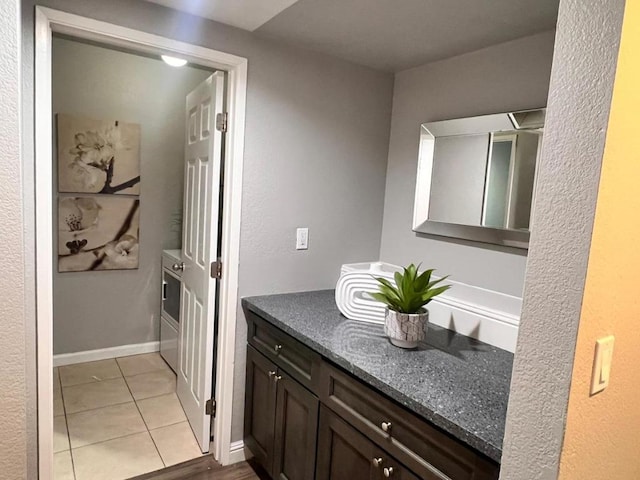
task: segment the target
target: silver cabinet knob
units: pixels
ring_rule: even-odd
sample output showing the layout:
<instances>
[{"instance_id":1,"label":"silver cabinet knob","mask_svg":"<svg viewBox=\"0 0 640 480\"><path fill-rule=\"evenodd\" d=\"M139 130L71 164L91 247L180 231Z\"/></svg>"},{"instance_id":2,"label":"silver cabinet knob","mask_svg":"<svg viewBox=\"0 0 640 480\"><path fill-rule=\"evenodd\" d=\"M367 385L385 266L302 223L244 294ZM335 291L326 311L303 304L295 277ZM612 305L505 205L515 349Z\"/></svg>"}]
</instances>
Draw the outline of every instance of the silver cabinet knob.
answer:
<instances>
[{"instance_id":1,"label":"silver cabinet knob","mask_svg":"<svg viewBox=\"0 0 640 480\"><path fill-rule=\"evenodd\" d=\"M274 380L276 383L282 379L282 376L278 375L274 377Z\"/></svg>"},{"instance_id":2,"label":"silver cabinet knob","mask_svg":"<svg viewBox=\"0 0 640 480\"><path fill-rule=\"evenodd\" d=\"M274 371L269 371L268 374L269 378L271 378L275 376L276 374L276 372Z\"/></svg>"},{"instance_id":3,"label":"silver cabinet knob","mask_svg":"<svg viewBox=\"0 0 640 480\"><path fill-rule=\"evenodd\" d=\"M392 428L392 426L391 422L382 422L381 425L381 429L385 432L390 433Z\"/></svg>"},{"instance_id":4,"label":"silver cabinet knob","mask_svg":"<svg viewBox=\"0 0 640 480\"><path fill-rule=\"evenodd\" d=\"M274 346L274 350L276 354L279 354L283 347L281 346L283 345L278 344Z\"/></svg>"},{"instance_id":5,"label":"silver cabinet knob","mask_svg":"<svg viewBox=\"0 0 640 480\"><path fill-rule=\"evenodd\" d=\"M172 269L175 271L184 271L185 266L184 262L179 262L181 263L175 263L172 265Z\"/></svg>"},{"instance_id":6,"label":"silver cabinet knob","mask_svg":"<svg viewBox=\"0 0 640 480\"><path fill-rule=\"evenodd\" d=\"M382 465L383 461L383 458L379 457L377 457L372 459L372 463L374 467L378 468Z\"/></svg>"},{"instance_id":7,"label":"silver cabinet knob","mask_svg":"<svg viewBox=\"0 0 640 480\"><path fill-rule=\"evenodd\" d=\"M394 472L394 471L393 467L385 467L383 471L384 476L388 478L392 476Z\"/></svg>"}]
</instances>

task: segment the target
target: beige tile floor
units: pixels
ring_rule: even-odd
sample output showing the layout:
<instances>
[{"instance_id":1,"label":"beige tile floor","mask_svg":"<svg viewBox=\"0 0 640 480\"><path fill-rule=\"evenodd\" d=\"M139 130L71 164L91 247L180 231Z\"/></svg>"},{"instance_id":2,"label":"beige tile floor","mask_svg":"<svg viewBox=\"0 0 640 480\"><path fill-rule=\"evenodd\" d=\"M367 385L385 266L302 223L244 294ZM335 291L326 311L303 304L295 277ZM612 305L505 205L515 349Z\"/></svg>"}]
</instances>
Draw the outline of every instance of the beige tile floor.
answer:
<instances>
[{"instance_id":1,"label":"beige tile floor","mask_svg":"<svg viewBox=\"0 0 640 480\"><path fill-rule=\"evenodd\" d=\"M176 394L176 376L157 353L146 354L54 368L54 480L116 480L125 479L198 457L201 453Z\"/></svg>"}]
</instances>

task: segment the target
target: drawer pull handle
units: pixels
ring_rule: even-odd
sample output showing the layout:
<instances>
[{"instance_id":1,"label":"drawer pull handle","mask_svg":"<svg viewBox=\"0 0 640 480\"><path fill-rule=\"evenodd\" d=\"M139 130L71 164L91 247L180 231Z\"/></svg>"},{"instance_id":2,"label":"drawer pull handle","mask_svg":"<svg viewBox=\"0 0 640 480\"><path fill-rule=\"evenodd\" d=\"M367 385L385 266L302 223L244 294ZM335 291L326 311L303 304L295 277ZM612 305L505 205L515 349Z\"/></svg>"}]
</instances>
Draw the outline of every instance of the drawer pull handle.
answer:
<instances>
[{"instance_id":1,"label":"drawer pull handle","mask_svg":"<svg viewBox=\"0 0 640 480\"><path fill-rule=\"evenodd\" d=\"M275 376L276 374L276 372L274 371L269 371L268 374L269 377L271 378Z\"/></svg>"},{"instance_id":2,"label":"drawer pull handle","mask_svg":"<svg viewBox=\"0 0 640 480\"><path fill-rule=\"evenodd\" d=\"M274 377L274 379L275 383L276 383L282 379L282 376L278 375Z\"/></svg>"},{"instance_id":3,"label":"drawer pull handle","mask_svg":"<svg viewBox=\"0 0 640 480\"><path fill-rule=\"evenodd\" d=\"M278 353L279 354L282 348L282 345L278 344L274 346L274 350L277 356Z\"/></svg>"},{"instance_id":4,"label":"drawer pull handle","mask_svg":"<svg viewBox=\"0 0 640 480\"><path fill-rule=\"evenodd\" d=\"M391 432L392 426L391 422L382 422L381 427L381 429L385 432L389 433Z\"/></svg>"},{"instance_id":5,"label":"drawer pull handle","mask_svg":"<svg viewBox=\"0 0 640 480\"><path fill-rule=\"evenodd\" d=\"M384 476L388 478L392 476L394 472L394 471L393 467L385 467L383 471Z\"/></svg>"},{"instance_id":6,"label":"drawer pull handle","mask_svg":"<svg viewBox=\"0 0 640 480\"><path fill-rule=\"evenodd\" d=\"M383 462L383 458L379 457L375 457L377 458L373 458L372 462L373 466L377 468L381 466Z\"/></svg>"}]
</instances>

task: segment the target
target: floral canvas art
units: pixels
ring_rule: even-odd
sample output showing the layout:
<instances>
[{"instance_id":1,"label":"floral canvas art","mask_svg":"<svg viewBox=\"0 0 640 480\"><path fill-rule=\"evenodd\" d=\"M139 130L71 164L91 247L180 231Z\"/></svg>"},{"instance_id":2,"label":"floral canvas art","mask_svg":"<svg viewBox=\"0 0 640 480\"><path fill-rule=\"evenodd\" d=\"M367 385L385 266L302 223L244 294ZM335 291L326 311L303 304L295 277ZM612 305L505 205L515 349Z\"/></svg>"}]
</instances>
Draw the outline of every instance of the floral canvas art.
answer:
<instances>
[{"instance_id":1,"label":"floral canvas art","mask_svg":"<svg viewBox=\"0 0 640 480\"><path fill-rule=\"evenodd\" d=\"M58 271L63 272L94 271L105 270L137 269L139 264L139 227L140 201L136 198L111 196L91 197L73 197L60 196L58 206Z\"/></svg>"},{"instance_id":2,"label":"floral canvas art","mask_svg":"<svg viewBox=\"0 0 640 480\"><path fill-rule=\"evenodd\" d=\"M58 191L68 193L90 193L139 195L140 185L140 125L113 120L97 120L66 114L57 114Z\"/></svg>"}]
</instances>

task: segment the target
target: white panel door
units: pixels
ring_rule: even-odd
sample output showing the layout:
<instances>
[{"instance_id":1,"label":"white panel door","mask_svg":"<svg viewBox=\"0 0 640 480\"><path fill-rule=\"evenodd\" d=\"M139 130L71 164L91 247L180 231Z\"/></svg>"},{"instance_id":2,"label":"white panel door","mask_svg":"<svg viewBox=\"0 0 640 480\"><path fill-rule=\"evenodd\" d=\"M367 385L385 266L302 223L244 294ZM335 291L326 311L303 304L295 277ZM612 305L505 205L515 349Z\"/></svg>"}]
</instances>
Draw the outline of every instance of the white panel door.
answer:
<instances>
[{"instance_id":1,"label":"white panel door","mask_svg":"<svg viewBox=\"0 0 640 480\"><path fill-rule=\"evenodd\" d=\"M203 453L209 451L211 419L205 412L205 404L212 396L215 341L216 299L217 280L211 277L211 263L216 261L218 245L219 193L222 158L222 133L216 130L216 115L223 111L224 72L216 72L188 95L186 101L186 133L182 257L183 265L180 326L178 340L178 353L177 394Z\"/></svg>"}]
</instances>

